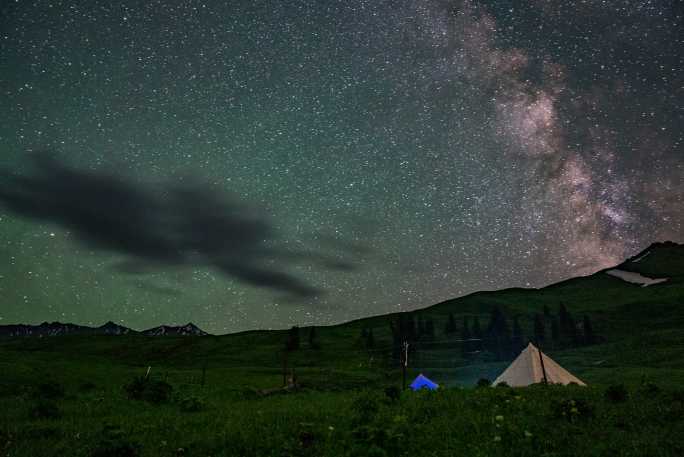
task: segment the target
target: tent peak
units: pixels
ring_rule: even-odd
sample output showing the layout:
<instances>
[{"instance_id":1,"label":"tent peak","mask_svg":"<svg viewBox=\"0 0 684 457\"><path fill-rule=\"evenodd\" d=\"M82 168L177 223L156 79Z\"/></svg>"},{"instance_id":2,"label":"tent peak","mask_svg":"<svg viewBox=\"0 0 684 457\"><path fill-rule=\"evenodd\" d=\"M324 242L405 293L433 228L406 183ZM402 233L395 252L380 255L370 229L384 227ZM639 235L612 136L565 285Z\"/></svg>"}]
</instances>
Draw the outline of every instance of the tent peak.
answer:
<instances>
[{"instance_id":1,"label":"tent peak","mask_svg":"<svg viewBox=\"0 0 684 457\"><path fill-rule=\"evenodd\" d=\"M421 373L414 380L409 387L413 390L419 390L423 388L426 388L430 390L435 390L440 386L436 383L435 383Z\"/></svg>"},{"instance_id":2,"label":"tent peak","mask_svg":"<svg viewBox=\"0 0 684 457\"><path fill-rule=\"evenodd\" d=\"M566 370L546 354L536 347L530 342L528 345L499 377L494 381L494 385L504 382L510 386L515 387L520 387L541 382L555 383L566 385L572 383L580 385L586 385L586 384Z\"/></svg>"}]
</instances>

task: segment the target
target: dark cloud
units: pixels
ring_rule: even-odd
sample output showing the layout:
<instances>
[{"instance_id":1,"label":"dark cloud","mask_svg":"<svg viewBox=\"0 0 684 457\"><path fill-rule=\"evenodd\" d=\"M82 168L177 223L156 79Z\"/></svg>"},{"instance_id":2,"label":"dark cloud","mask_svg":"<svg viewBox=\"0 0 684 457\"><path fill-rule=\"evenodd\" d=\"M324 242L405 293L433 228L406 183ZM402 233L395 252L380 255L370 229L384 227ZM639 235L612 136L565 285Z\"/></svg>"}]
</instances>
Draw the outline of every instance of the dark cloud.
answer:
<instances>
[{"instance_id":1,"label":"dark cloud","mask_svg":"<svg viewBox=\"0 0 684 457\"><path fill-rule=\"evenodd\" d=\"M337 236L330 234L318 234L313 238L323 246L333 249L338 250L356 255L366 255L371 253L371 248L365 244L359 242L342 239Z\"/></svg>"},{"instance_id":2,"label":"dark cloud","mask_svg":"<svg viewBox=\"0 0 684 457\"><path fill-rule=\"evenodd\" d=\"M166 186L159 193L123 177L98 171L88 171L71 168L47 154L36 154L33 169L25 174L0 173L0 201L9 209L23 216L60 224L92 247L128 255L131 259L120 264L119 270L134 273L144 272L151 265L208 265L229 276L258 287L274 289L302 297L321 295L323 291L282 270L282 263L303 262L314 263L322 267L348 271L355 267L326 254L311 252L296 252L278 248L278 235L267 218L247 205L214 191L199 183Z\"/></svg>"},{"instance_id":3,"label":"dark cloud","mask_svg":"<svg viewBox=\"0 0 684 457\"><path fill-rule=\"evenodd\" d=\"M152 283L148 281L136 280L132 284L139 289L159 295L162 295L170 297L179 297L183 295L182 291L173 287L161 286Z\"/></svg>"}]
</instances>

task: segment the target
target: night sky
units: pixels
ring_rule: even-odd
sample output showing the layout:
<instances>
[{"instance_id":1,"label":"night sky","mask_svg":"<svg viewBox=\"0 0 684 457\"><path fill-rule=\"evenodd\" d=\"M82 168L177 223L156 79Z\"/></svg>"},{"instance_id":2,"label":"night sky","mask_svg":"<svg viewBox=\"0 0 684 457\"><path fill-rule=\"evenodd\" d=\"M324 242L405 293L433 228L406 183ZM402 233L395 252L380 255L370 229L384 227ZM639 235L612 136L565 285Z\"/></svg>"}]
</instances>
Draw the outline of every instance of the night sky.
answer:
<instances>
[{"instance_id":1,"label":"night sky","mask_svg":"<svg viewBox=\"0 0 684 457\"><path fill-rule=\"evenodd\" d=\"M59 320L98 326L110 319L136 329L192 321L210 333L338 322L370 315L419 308L474 291L518 286L537 287L611 266L658 240L684 241L684 43L682 2L633 0L465 1L164 1L83 2L7 0L0 11L0 324Z\"/></svg>"}]
</instances>

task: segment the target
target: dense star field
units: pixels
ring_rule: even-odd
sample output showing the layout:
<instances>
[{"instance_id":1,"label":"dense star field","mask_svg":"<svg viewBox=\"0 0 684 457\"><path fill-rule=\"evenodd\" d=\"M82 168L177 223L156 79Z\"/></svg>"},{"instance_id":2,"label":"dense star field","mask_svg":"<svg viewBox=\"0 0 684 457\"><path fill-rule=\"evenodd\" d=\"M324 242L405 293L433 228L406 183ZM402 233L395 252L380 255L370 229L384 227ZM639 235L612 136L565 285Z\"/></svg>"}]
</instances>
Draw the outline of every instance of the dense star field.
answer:
<instances>
[{"instance_id":1,"label":"dense star field","mask_svg":"<svg viewBox=\"0 0 684 457\"><path fill-rule=\"evenodd\" d=\"M656 0L488 2L423 0L408 2L353 1L132 2L2 1L0 18L0 324L57 320L99 325L109 319L137 328L192 321L211 333L332 323L368 315L419 308L476 290L542 285L611 266L658 240L684 241L684 144L683 3Z\"/></svg>"}]
</instances>

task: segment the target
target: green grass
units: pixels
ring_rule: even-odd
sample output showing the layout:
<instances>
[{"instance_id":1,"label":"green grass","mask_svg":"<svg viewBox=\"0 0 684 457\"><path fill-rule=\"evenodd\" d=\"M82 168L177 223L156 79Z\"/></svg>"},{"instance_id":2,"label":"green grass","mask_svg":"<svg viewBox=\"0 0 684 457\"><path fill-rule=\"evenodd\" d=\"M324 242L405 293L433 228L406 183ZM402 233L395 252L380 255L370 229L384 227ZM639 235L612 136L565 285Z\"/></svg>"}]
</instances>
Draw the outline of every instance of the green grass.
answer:
<instances>
[{"instance_id":1,"label":"green grass","mask_svg":"<svg viewBox=\"0 0 684 457\"><path fill-rule=\"evenodd\" d=\"M367 455L447 456L458 455L563 456L567 455L684 456L681 438L684 434L684 289L681 247L660 246L638 263L626 262L627 268L652 276L669 276L672 281L644 288L601 273L556 284L543 289L516 289L477 293L415 312L436 322L437 342L418 342L410 359L409 380L421 371L444 388L435 393L404 392L398 401L390 401L383 389L401 384L401 373L388 361L391 338L387 316L378 316L341 325L317 328L320 350L307 348L305 328L301 332L302 348L287 357L303 387L299 392L261 397L255 391L282 385L282 353L287 331L257 331L217 337L146 337L138 335L7 339L0 341L0 455L25 456L155 455L324 456ZM517 314L527 336L531 334L532 316L547 306L555 313L562 301L578 321L585 313L591 317L595 332L606 339L602 344L561 350L545 349L557 361L590 385L586 388L538 386L522 389L473 389L478 378L495 378L508 362L471 362L460 357L459 334L442 334L449 312L454 314L460 326L464 316L479 316L483 327L493 306L501 306L509 317ZM170 402L155 404L127 398L124 386L144 374L150 365L152 379L170 383L174 392ZM630 394L626 402L607 401L603 393L612 384L625 384ZM51 399L37 393L46 381L64 386L64 396ZM377 348L366 352L360 337L361 328L373 328ZM571 412L570 400L579 405L577 413Z\"/></svg>"},{"instance_id":2,"label":"green grass","mask_svg":"<svg viewBox=\"0 0 684 457\"><path fill-rule=\"evenodd\" d=\"M651 455L681 455L684 432L682 392L673 390L630 389L627 402L614 402L606 399L603 387L541 386L526 388L445 389L437 392L404 392L398 400L392 400L379 390L332 392L306 390L291 394L262 398L217 384L212 380L204 389L177 383L177 396L195 395L203 400L204 410L185 413L178 401L157 405L127 399L114 381L85 392L69 387L65 397L54 401L63 414L61 418L30 419L29 412L36 402L29 393L0 398L3 410L0 447L9 456L87 456L106 447L112 455L312 456L401 455L449 456L454 454L475 455L545 456L610 455L638 456ZM138 454L112 454L116 448L122 446L137 450ZM177 372L173 378L178 382L182 376Z\"/></svg>"}]
</instances>

